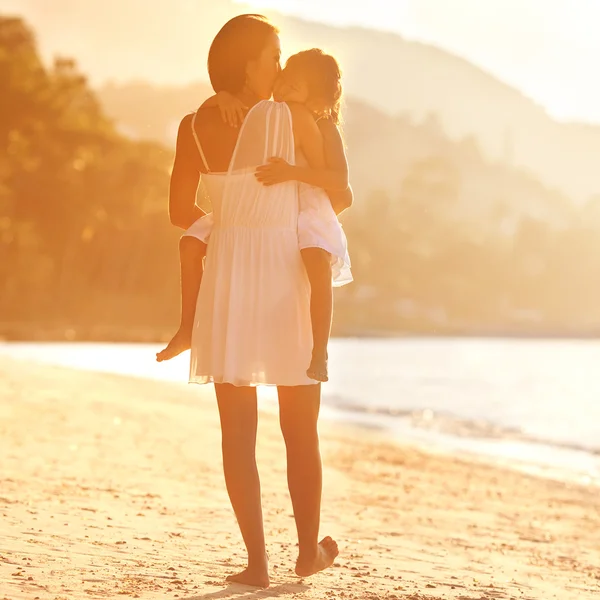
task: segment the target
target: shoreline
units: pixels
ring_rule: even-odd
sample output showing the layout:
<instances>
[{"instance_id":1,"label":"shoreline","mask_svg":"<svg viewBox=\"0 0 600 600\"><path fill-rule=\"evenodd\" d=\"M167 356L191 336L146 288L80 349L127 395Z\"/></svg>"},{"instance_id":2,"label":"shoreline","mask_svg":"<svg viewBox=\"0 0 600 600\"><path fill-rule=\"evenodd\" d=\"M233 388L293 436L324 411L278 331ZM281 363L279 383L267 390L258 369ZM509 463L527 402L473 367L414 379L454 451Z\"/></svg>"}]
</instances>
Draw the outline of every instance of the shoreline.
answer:
<instances>
[{"instance_id":1,"label":"shoreline","mask_svg":"<svg viewBox=\"0 0 600 600\"><path fill-rule=\"evenodd\" d=\"M320 425L324 464L323 535L334 535L342 550L335 567L308 580L299 580L291 571L295 557L295 532L285 480L284 449L275 415L263 410L260 415L258 457L273 578L272 588L264 593L225 584L224 576L243 565L244 551L224 488L220 464L220 435L214 398L206 388L28 363L6 358L0 365L0 441L1 471L0 590L8 600L71 600L125 596L152 599L262 598L275 594L285 599L302 593L303 598L446 600L506 598L585 600L599 594L597 530L600 524L597 490L566 482L557 482L474 461L391 443L382 435L323 420Z\"/></svg>"},{"instance_id":2,"label":"shoreline","mask_svg":"<svg viewBox=\"0 0 600 600\"><path fill-rule=\"evenodd\" d=\"M566 481L600 487L600 458L596 449L571 443L527 436L493 422L485 422L490 435L480 434L483 421L466 419L454 415L435 412L430 409L405 410L374 408L368 405L340 402L335 392L329 397L329 389L324 387L324 400L321 411L321 419L352 428L361 433L376 431L379 436L399 445L408 445L426 452L433 452L516 470L559 481ZM55 355L50 349L38 351L45 344L13 343L4 344L0 341L0 356L6 356L2 348L9 348L8 356L14 359L78 369L91 373L113 373L145 381L168 381L186 387L187 354L161 366L158 370L147 369L148 362L140 363L138 353L128 351L116 363L113 358L105 365L103 357L113 355L110 350L95 357L93 365L87 359L79 363L81 354L77 352L78 343L66 343L67 352L60 358L51 358ZM277 404L273 386L259 391L260 407L272 414L277 414ZM61 342L55 343L49 342L49 348L55 347L60 357ZM121 345L136 348L137 343ZM154 354L147 347L148 359ZM122 370L120 364L126 364L127 368ZM87 342L81 342L82 347L86 348ZM185 362L185 371L180 369ZM473 432L465 433L471 427Z\"/></svg>"},{"instance_id":3,"label":"shoreline","mask_svg":"<svg viewBox=\"0 0 600 600\"><path fill-rule=\"evenodd\" d=\"M391 331L387 329L374 329L370 330L338 327L333 329L333 337L342 338L371 339L441 339L447 338L466 339L543 340L588 340L592 341L600 339L600 328L559 329L550 327L546 328L496 327L481 328L450 325L446 327L406 327ZM38 324L28 323L0 322L0 341L9 342L87 342L110 343L168 343L177 327L164 327L156 328L140 326L135 327L107 325L86 325L62 323L50 327L47 322Z\"/></svg>"}]
</instances>

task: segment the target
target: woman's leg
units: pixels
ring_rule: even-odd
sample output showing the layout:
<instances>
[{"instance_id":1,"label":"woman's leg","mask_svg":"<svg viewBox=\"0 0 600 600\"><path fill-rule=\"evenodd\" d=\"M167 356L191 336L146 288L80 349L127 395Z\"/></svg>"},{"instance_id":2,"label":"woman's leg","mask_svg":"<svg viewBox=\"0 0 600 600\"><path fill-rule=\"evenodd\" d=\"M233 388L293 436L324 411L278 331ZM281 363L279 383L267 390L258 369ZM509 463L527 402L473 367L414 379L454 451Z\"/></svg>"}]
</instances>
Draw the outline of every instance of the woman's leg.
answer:
<instances>
[{"instance_id":1,"label":"woman's leg","mask_svg":"<svg viewBox=\"0 0 600 600\"><path fill-rule=\"evenodd\" d=\"M157 353L157 361L161 362L173 358L191 347L191 339L197 299L203 273L203 260L206 254L207 245L197 238L190 236L183 236L179 243L181 282L181 314L180 327L165 349Z\"/></svg>"},{"instance_id":2,"label":"woman's leg","mask_svg":"<svg viewBox=\"0 0 600 600\"><path fill-rule=\"evenodd\" d=\"M309 576L330 566L338 554L337 544L332 538L326 537L319 544L318 539L320 520L322 482L322 468L317 425L320 406L320 384L304 386L278 388L280 412L280 423L286 446L288 484L297 528L299 544L299 554L296 566L296 573L300 576Z\"/></svg>"},{"instance_id":3,"label":"woman's leg","mask_svg":"<svg viewBox=\"0 0 600 600\"><path fill-rule=\"evenodd\" d=\"M240 573L226 578L230 581L261 587L268 587L269 583L268 567L265 544L262 513L260 484L255 455L256 436L258 418L256 388L250 387L238 387L228 384L215 384L221 424L223 465L227 491L248 552L248 567Z\"/></svg>"},{"instance_id":4,"label":"woman's leg","mask_svg":"<svg viewBox=\"0 0 600 600\"><path fill-rule=\"evenodd\" d=\"M311 287L311 296L310 309L313 334L313 351L311 363L306 374L312 379L323 382L328 381L328 369L327 365L328 357L327 349L330 335L332 318L333 304L331 261L330 254L319 248L307 248L300 251L307 272Z\"/></svg>"}]
</instances>

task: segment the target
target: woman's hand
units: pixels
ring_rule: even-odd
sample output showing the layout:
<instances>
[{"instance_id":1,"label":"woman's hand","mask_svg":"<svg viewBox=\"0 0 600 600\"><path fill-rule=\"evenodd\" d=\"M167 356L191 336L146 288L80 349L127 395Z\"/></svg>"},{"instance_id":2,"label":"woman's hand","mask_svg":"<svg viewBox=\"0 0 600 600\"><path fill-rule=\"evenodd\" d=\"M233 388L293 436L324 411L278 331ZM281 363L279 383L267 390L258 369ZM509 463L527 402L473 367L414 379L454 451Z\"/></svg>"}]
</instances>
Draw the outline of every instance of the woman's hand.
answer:
<instances>
[{"instance_id":1,"label":"woman's hand","mask_svg":"<svg viewBox=\"0 0 600 600\"><path fill-rule=\"evenodd\" d=\"M279 157L271 157L268 164L257 167L255 174L257 180L267 186L269 186L288 181L294 180L294 166Z\"/></svg>"},{"instance_id":2,"label":"woman's hand","mask_svg":"<svg viewBox=\"0 0 600 600\"><path fill-rule=\"evenodd\" d=\"M239 127L243 121L245 113L248 109L243 102L228 92L222 91L216 94L215 99L223 121L233 127Z\"/></svg>"}]
</instances>

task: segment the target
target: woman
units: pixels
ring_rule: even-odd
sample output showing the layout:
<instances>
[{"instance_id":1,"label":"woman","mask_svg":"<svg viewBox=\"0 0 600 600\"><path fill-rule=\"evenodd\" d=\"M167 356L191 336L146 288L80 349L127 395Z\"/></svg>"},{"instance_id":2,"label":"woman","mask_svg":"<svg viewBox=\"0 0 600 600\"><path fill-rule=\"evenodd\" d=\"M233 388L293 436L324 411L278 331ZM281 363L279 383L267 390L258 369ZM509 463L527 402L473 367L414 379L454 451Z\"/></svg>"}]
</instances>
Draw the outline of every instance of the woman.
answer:
<instances>
[{"instance_id":1,"label":"woman","mask_svg":"<svg viewBox=\"0 0 600 600\"><path fill-rule=\"evenodd\" d=\"M194 201L201 172L215 212L215 227L208 246L206 264L199 294L192 343L191 380L203 383L214 381L221 421L223 462L227 490L248 552L248 568L227 580L262 587L269 586L268 562L265 548L259 480L255 456L257 417L256 384L278 384L281 426L287 449L288 482L298 532L299 550L295 572L300 576L309 576L330 566L339 552L336 544L329 536L318 543L322 477L317 422L320 404L320 386L305 375L311 356L310 291L299 253L295 221L298 207L295 184L270 187L258 186L251 208L238 194L242 180L227 173L235 151L243 171L243 155L263 146L266 138L289 130L291 140L314 168L324 168L322 140L312 115L303 107L259 103L271 96L275 79L280 70L280 43L276 28L260 15L241 15L228 22L218 33L209 51L208 68L214 92L225 90L237 96L250 110L256 134L255 148L237 148L238 131L224 123L217 108L203 108L181 120L170 190L170 213L173 224L187 229L202 213ZM193 268L203 269L199 259Z\"/></svg>"}]
</instances>

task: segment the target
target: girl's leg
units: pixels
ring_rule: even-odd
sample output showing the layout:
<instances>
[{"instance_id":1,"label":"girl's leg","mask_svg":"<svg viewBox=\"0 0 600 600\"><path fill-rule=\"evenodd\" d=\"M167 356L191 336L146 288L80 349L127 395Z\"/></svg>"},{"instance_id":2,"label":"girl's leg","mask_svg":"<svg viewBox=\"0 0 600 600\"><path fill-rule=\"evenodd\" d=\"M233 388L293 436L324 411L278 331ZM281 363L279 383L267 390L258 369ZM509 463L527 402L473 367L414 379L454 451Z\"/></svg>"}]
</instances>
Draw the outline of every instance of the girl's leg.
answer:
<instances>
[{"instance_id":1,"label":"girl's leg","mask_svg":"<svg viewBox=\"0 0 600 600\"><path fill-rule=\"evenodd\" d=\"M221 424L223 465L227 491L248 552L248 567L238 574L227 577L229 581L260 587L269 587L268 565L265 544L262 513L260 484L255 455L257 424L257 405L256 388L248 387L238 387L228 384L215 384Z\"/></svg>"},{"instance_id":2,"label":"girl's leg","mask_svg":"<svg viewBox=\"0 0 600 600\"><path fill-rule=\"evenodd\" d=\"M318 542L320 519L322 482L322 467L317 426L320 404L320 384L304 386L278 388L280 415L280 423L286 446L288 485L293 506L299 542L299 554L296 565L296 573L303 577L311 575L332 565L338 553L337 543L329 536Z\"/></svg>"},{"instance_id":3,"label":"girl's leg","mask_svg":"<svg viewBox=\"0 0 600 600\"><path fill-rule=\"evenodd\" d=\"M181 316L180 327L165 349L157 353L157 361L161 362L172 358L191 348L191 339L197 299L203 273L203 260L206 254L206 244L197 238L190 236L183 236L179 243L181 282Z\"/></svg>"},{"instance_id":4,"label":"girl's leg","mask_svg":"<svg viewBox=\"0 0 600 600\"><path fill-rule=\"evenodd\" d=\"M311 363L306 374L312 379L322 382L328 381L328 370L327 365L328 355L327 350L331 328L333 304L331 262L330 254L319 248L307 248L300 251L307 272L311 287L311 298L310 307L313 336L313 351Z\"/></svg>"}]
</instances>

